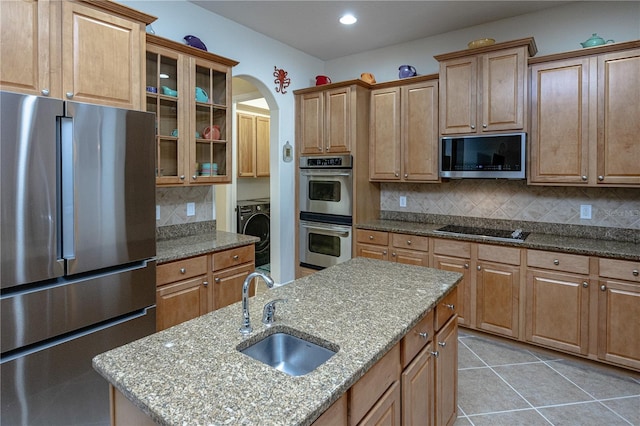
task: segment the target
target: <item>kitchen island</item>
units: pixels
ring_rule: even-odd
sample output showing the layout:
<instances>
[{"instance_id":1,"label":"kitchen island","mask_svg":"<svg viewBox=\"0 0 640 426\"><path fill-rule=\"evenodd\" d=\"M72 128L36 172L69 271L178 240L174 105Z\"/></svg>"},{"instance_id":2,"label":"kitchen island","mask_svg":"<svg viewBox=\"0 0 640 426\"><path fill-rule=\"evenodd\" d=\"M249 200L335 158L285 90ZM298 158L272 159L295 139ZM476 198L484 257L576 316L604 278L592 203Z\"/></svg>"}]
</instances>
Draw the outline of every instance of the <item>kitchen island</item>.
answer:
<instances>
[{"instance_id":1,"label":"kitchen island","mask_svg":"<svg viewBox=\"0 0 640 426\"><path fill-rule=\"evenodd\" d=\"M238 331L242 314L241 305L237 303L98 356L93 360L94 367L119 392L156 423L169 425L188 424L268 424L309 425L346 392L454 289L461 278L460 274L432 269L361 258L357 258L250 298L249 306L254 331L246 338ZM292 377L263 364L239 352L236 347L247 340L256 341L279 327L299 332L338 347L338 352L314 371L304 376ZM260 323L265 302L284 297L288 301L278 305L275 324L270 328Z\"/></svg>"}]
</instances>

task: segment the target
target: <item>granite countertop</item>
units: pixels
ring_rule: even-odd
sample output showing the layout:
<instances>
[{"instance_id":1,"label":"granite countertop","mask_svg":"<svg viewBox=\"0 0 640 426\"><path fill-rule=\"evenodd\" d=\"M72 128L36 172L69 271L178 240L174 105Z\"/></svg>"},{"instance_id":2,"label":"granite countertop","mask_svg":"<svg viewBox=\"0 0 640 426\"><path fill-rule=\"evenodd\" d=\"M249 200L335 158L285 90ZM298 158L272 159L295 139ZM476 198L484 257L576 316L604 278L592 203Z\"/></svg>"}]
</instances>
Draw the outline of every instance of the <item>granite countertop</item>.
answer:
<instances>
[{"instance_id":1,"label":"granite countertop","mask_svg":"<svg viewBox=\"0 0 640 426\"><path fill-rule=\"evenodd\" d=\"M433 269L362 258L357 258L250 298L249 306L254 330L247 339L238 332L242 316L240 302L97 356L93 361L94 368L138 407L158 423L168 425L240 424L247 425L261 425L275 421L290 425L309 425L350 387L412 328L433 307L462 279L460 274ZM299 331L338 346L339 351L316 370L304 376L293 377L265 365L237 351L235 347L249 339L253 341L284 327ZM286 298L288 302L278 305L275 325L269 328L261 324L262 306L274 298Z\"/></svg>"},{"instance_id":2,"label":"granite countertop","mask_svg":"<svg viewBox=\"0 0 640 426\"><path fill-rule=\"evenodd\" d=\"M635 261L640 261L640 244L627 241L618 241L595 238L559 235L531 232L524 242L492 241L481 238L483 237L444 235L433 232L444 225L441 224L380 219L364 223L358 223L355 228L420 235L440 238L460 240L492 244L560 252Z\"/></svg>"},{"instance_id":3,"label":"granite countertop","mask_svg":"<svg viewBox=\"0 0 640 426\"><path fill-rule=\"evenodd\" d=\"M191 257L256 243L260 241L258 237L215 230L207 230L196 235L184 236L179 236L170 238L160 239L156 242L156 253L157 263L160 264Z\"/></svg>"}]
</instances>

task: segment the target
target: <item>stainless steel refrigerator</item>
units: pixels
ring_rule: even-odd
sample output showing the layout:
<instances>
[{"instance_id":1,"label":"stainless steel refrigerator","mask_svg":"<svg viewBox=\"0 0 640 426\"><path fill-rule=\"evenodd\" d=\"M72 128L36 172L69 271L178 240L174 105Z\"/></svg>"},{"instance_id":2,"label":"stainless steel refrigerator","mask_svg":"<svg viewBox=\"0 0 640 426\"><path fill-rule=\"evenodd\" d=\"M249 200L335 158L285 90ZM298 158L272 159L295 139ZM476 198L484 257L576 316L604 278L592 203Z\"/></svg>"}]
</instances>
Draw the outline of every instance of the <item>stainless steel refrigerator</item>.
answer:
<instances>
[{"instance_id":1,"label":"stainless steel refrigerator","mask_svg":"<svg viewBox=\"0 0 640 426\"><path fill-rule=\"evenodd\" d=\"M0 92L0 177L1 181L0 214L1 231L0 276L1 353L0 357L1 405L0 421L2 425L88 425L109 424L109 395L107 382L92 369L92 358L97 354L155 332L155 119L153 114L5 92Z\"/></svg>"}]
</instances>

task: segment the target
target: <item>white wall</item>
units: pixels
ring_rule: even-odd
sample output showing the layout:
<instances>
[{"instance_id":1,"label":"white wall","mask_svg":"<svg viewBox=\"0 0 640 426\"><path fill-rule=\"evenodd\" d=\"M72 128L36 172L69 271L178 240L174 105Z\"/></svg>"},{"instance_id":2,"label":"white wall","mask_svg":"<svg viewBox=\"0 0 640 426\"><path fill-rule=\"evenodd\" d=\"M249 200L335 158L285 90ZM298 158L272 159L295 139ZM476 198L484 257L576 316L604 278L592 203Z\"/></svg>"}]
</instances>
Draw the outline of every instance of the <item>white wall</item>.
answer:
<instances>
[{"instance_id":1,"label":"white wall","mask_svg":"<svg viewBox=\"0 0 640 426\"><path fill-rule=\"evenodd\" d=\"M591 37L592 33L597 33L605 39L613 39L617 42L640 39L640 1L612 2L608 1L590 2L579 1L569 4L537 12L434 36L399 45L374 50L333 60L326 62L325 72L334 82L358 78L362 72L372 72L378 83L398 79L398 66L404 64L412 64L420 75L438 73L438 63L432 56L466 49L469 41L481 38L493 38L499 42L534 36L538 50L538 56L567 51L581 49L580 43Z\"/></svg>"},{"instance_id":2,"label":"white wall","mask_svg":"<svg viewBox=\"0 0 640 426\"><path fill-rule=\"evenodd\" d=\"M295 140L294 123L295 116L293 90L309 86L310 79L324 70L324 63L317 59L185 1L126 0L121 3L159 18L152 25L156 35L180 42L186 34L196 35L205 43L209 51L241 62L233 70L233 75L249 75L262 82L271 92L266 98L269 103L272 118L271 179L270 188L272 207L272 253L272 274L277 283L285 283L294 279L295 272L294 257L294 233L291 228L295 221L294 196L295 162L284 163L279 153L287 140L293 145ZM275 93L274 66L288 71L291 83L285 94Z\"/></svg>"}]
</instances>

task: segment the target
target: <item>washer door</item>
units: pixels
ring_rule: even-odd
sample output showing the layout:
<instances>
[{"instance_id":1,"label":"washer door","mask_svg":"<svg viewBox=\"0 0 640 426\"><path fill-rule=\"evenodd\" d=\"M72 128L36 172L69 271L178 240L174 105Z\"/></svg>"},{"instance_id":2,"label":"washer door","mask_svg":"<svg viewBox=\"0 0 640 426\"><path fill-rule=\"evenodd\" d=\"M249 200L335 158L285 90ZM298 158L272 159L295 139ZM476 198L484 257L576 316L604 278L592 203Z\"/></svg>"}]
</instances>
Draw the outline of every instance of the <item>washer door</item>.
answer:
<instances>
[{"instance_id":1,"label":"washer door","mask_svg":"<svg viewBox=\"0 0 640 426\"><path fill-rule=\"evenodd\" d=\"M263 213L256 213L248 219L244 226L242 234L258 237L260 240L255 247L256 254L261 253L268 250L270 241L270 217Z\"/></svg>"}]
</instances>

